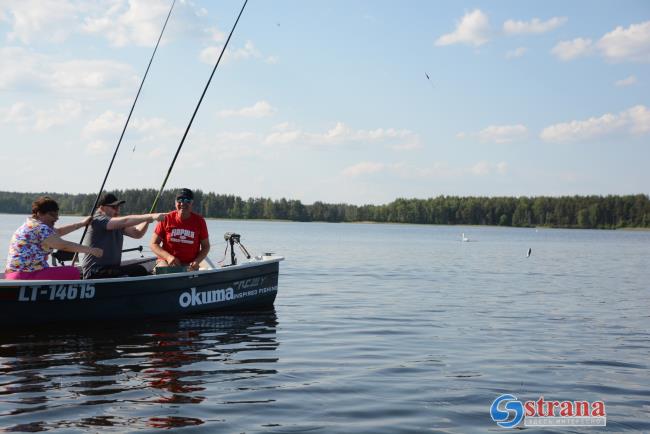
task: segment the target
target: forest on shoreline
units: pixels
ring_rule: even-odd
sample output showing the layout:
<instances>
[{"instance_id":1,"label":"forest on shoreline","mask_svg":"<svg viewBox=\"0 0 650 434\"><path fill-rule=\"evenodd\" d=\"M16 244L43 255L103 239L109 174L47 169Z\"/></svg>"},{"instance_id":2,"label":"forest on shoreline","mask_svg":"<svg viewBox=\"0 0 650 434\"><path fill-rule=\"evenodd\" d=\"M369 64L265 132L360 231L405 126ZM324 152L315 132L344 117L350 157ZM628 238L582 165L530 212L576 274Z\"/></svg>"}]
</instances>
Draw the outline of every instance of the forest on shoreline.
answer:
<instances>
[{"instance_id":1,"label":"forest on shoreline","mask_svg":"<svg viewBox=\"0 0 650 434\"><path fill-rule=\"evenodd\" d=\"M400 198L384 205L370 205L330 204L316 201L312 204L303 204L298 200L259 198L243 199L239 196L218 194L195 190L194 211L208 218L235 219L272 219L307 222L366 222L456 225L492 225L522 227L544 226L562 228L597 228L604 229L627 228L650 228L650 198L646 194L597 196L477 197L439 196L426 199L413 199ZM94 202L96 194L25 193L0 191L0 213L30 214L32 201L40 195L48 195L58 202L62 214L77 215L87 215ZM111 191L125 201L122 215L148 213L157 193L155 189L129 189ZM173 210L175 190L166 190L159 201L157 211Z\"/></svg>"}]
</instances>

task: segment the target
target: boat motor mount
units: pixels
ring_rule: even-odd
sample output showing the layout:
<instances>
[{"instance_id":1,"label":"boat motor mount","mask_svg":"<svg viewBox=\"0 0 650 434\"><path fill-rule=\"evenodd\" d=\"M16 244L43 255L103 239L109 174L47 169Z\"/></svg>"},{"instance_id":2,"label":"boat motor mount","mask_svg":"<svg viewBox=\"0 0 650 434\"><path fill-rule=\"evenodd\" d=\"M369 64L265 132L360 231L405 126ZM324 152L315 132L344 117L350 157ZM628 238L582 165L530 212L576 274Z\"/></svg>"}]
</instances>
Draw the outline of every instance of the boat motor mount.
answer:
<instances>
[{"instance_id":1,"label":"boat motor mount","mask_svg":"<svg viewBox=\"0 0 650 434\"><path fill-rule=\"evenodd\" d=\"M244 246L240 243L241 235L233 232L226 232L224 235L224 239L226 242L226 249L224 253L224 259L227 254L228 249L230 246L231 261L231 265L237 265L237 260L234 249L234 245L237 244L240 249L247 259L251 259L251 256Z\"/></svg>"}]
</instances>

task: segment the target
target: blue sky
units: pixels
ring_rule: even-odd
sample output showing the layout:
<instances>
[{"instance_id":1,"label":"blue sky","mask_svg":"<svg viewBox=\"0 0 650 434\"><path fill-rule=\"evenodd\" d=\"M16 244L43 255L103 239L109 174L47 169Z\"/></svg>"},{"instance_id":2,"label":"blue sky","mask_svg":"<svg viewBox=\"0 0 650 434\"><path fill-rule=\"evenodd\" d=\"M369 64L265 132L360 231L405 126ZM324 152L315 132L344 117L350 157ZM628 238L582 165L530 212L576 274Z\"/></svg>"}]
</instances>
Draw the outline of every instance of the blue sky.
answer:
<instances>
[{"instance_id":1,"label":"blue sky","mask_svg":"<svg viewBox=\"0 0 650 434\"><path fill-rule=\"evenodd\" d=\"M246 197L291 198L311 202L386 203L398 197L430 197L440 195L513 196L650 193L650 4L646 1L443 2L250 0L191 130L167 186L184 186ZM0 8L0 191L97 192L171 1L152 0L2 0ZM218 54L241 6L242 2L178 0L108 181L107 189L159 187Z\"/></svg>"}]
</instances>

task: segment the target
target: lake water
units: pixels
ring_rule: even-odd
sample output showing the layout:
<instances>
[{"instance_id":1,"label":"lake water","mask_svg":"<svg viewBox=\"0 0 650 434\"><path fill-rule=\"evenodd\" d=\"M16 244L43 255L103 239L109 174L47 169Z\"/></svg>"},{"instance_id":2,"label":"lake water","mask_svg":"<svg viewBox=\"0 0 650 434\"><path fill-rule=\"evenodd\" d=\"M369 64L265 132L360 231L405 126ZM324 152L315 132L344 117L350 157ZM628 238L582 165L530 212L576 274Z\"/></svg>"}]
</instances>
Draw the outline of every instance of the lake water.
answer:
<instances>
[{"instance_id":1,"label":"lake water","mask_svg":"<svg viewBox=\"0 0 650 434\"><path fill-rule=\"evenodd\" d=\"M0 429L17 432L157 432L162 428L179 427L181 432L276 433L336 433L503 432L490 417L490 403L501 394L510 392L520 400L604 400L607 413L607 427L529 429L525 432L650 432L650 232L494 228L490 227L304 223L211 220L212 259L220 260L225 246L221 236L226 230L242 233L242 243L254 254L271 251L284 255L275 311L251 315L203 316L129 324L3 331L0 335ZM4 250L12 233L25 217L0 215L0 247ZM473 241L460 242L462 232Z\"/></svg>"}]
</instances>

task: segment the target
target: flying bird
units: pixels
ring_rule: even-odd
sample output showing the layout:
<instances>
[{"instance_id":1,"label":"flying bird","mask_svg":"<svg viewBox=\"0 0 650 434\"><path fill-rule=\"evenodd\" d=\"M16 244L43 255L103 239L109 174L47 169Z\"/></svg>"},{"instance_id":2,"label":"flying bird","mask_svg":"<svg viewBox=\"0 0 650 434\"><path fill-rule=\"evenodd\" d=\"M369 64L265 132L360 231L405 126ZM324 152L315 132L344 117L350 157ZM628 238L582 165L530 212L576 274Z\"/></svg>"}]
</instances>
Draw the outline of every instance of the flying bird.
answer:
<instances>
[{"instance_id":1,"label":"flying bird","mask_svg":"<svg viewBox=\"0 0 650 434\"><path fill-rule=\"evenodd\" d=\"M433 83L430 78L430 77L426 71L425 70L425 74L426 78L430 84L433 90L435 88Z\"/></svg>"}]
</instances>

